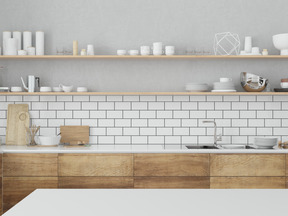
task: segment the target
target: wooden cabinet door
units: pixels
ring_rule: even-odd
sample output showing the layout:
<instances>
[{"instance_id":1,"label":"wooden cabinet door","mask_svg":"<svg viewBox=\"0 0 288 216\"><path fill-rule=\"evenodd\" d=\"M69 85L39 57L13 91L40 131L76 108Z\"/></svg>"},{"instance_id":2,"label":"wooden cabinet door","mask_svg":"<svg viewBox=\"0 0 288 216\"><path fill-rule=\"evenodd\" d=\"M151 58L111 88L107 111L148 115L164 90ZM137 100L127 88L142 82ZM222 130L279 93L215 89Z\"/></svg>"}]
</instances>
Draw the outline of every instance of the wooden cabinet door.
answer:
<instances>
[{"instance_id":1,"label":"wooden cabinet door","mask_svg":"<svg viewBox=\"0 0 288 216\"><path fill-rule=\"evenodd\" d=\"M59 176L75 176L73 177L82 176L133 176L133 154L59 154Z\"/></svg>"},{"instance_id":2,"label":"wooden cabinet door","mask_svg":"<svg viewBox=\"0 0 288 216\"><path fill-rule=\"evenodd\" d=\"M3 202L2 197L2 154L0 154L0 215L2 215L2 200Z\"/></svg>"},{"instance_id":3,"label":"wooden cabinet door","mask_svg":"<svg viewBox=\"0 0 288 216\"><path fill-rule=\"evenodd\" d=\"M28 177L37 176L42 177L47 176L54 177L58 176L58 154L27 154L23 153L21 154L4 154L3 157L3 176L6 177L23 177L27 176Z\"/></svg>"},{"instance_id":4,"label":"wooden cabinet door","mask_svg":"<svg viewBox=\"0 0 288 216\"><path fill-rule=\"evenodd\" d=\"M209 176L209 154L134 154L134 176L177 176Z\"/></svg>"},{"instance_id":5,"label":"wooden cabinet door","mask_svg":"<svg viewBox=\"0 0 288 216\"><path fill-rule=\"evenodd\" d=\"M218 176L222 176L226 177L231 176L247 177L249 176L254 177L261 176L265 177L272 176L281 176L281 177L285 176L285 154L210 154L210 175L214 177Z\"/></svg>"},{"instance_id":6,"label":"wooden cabinet door","mask_svg":"<svg viewBox=\"0 0 288 216\"><path fill-rule=\"evenodd\" d=\"M8 210L28 195L36 189L43 188L58 188L58 177L4 177L3 180L3 210L6 211Z\"/></svg>"}]
</instances>

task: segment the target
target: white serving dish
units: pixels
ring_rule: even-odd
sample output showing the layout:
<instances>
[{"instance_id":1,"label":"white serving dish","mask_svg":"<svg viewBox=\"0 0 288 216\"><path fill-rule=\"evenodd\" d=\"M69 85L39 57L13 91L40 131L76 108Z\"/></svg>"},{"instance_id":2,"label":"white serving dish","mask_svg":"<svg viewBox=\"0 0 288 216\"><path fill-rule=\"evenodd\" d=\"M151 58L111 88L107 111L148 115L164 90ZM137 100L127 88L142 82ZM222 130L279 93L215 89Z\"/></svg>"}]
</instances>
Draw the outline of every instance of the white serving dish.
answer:
<instances>
[{"instance_id":1,"label":"white serving dish","mask_svg":"<svg viewBox=\"0 0 288 216\"><path fill-rule=\"evenodd\" d=\"M276 145L277 145L278 139L279 138L271 137L255 137L254 141L254 145L255 145L261 148L271 148Z\"/></svg>"},{"instance_id":2,"label":"white serving dish","mask_svg":"<svg viewBox=\"0 0 288 216\"><path fill-rule=\"evenodd\" d=\"M281 53L279 54L284 55L288 55L288 33L285 33L283 34L274 35L273 38L273 43L276 49L280 50Z\"/></svg>"},{"instance_id":3,"label":"white serving dish","mask_svg":"<svg viewBox=\"0 0 288 216\"><path fill-rule=\"evenodd\" d=\"M203 83L187 83L185 87L186 91L193 92L207 92L209 90L209 86L207 84Z\"/></svg>"},{"instance_id":4,"label":"white serving dish","mask_svg":"<svg viewBox=\"0 0 288 216\"><path fill-rule=\"evenodd\" d=\"M38 136L34 138L36 139L35 140L38 145L59 145L60 143L61 136Z\"/></svg>"}]
</instances>

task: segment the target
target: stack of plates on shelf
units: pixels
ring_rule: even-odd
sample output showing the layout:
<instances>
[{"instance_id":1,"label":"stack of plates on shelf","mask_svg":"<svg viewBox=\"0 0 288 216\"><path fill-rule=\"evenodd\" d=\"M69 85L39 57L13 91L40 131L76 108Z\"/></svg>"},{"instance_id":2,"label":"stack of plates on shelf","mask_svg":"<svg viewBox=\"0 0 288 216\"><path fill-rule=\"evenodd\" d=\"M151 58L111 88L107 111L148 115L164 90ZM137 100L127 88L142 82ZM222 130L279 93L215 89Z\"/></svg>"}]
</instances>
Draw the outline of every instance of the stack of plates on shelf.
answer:
<instances>
[{"instance_id":1,"label":"stack of plates on shelf","mask_svg":"<svg viewBox=\"0 0 288 216\"><path fill-rule=\"evenodd\" d=\"M277 145L278 138L272 137L256 137L254 140L254 145L258 147L259 148L266 149L270 149L274 147L276 145Z\"/></svg>"},{"instance_id":2,"label":"stack of plates on shelf","mask_svg":"<svg viewBox=\"0 0 288 216\"><path fill-rule=\"evenodd\" d=\"M203 83L189 83L187 84L186 85L186 91L191 92L207 92L209 90L209 86L207 84Z\"/></svg>"},{"instance_id":3,"label":"stack of plates on shelf","mask_svg":"<svg viewBox=\"0 0 288 216\"><path fill-rule=\"evenodd\" d=\"M236 92L234 84L231 79L228 81L215 82L213 85L213 89L212 92Z\"/></svg>"}]
</instances>

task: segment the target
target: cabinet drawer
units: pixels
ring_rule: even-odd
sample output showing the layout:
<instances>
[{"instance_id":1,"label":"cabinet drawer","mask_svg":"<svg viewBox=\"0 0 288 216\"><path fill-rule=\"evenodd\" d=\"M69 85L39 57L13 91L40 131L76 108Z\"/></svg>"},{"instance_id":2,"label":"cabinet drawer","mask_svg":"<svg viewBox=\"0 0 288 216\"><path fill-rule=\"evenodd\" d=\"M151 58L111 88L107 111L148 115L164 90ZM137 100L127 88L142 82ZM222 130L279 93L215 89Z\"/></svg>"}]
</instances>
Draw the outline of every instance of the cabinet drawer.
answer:
<instances>
[{"instance_id":1,"label":"cabinet drawer","mask_svg":"<svg viewBox=\"0 0 288 216\"><path fill-rule=\"evenodd\" d=\"M135 177L134 182L134 187L140 189L166 189L164 188L171 189L175 189L179 188L179 189L183 188L198 189L207 189L210 187L209 184L209 177Z\"/></svg>"},{"instance_id":2,"label":"cabinet drawer","mask_svg":"<svg viewBox=\"0 0 288 216\"><path fill-rule=\"evenodd\" d=\"M253 177L260 176L285 176L285 154L210 154L210 175L213 176L255 176Z\"/></svg>"},{"instance_id":3,"label":"cabinet drawer","mask_svg":"<svg viewBox=\"0 0 288 216\"><path fill-rule=\"evenodd\" d=\"M52 177L58 175L58 164L57 162L58 154L4 154L3 157L3 176L12 176L10 177L16 176L14 177L28 176L32 177L33 176L48 176Z\"/></svg>"},{"instance_id":4,"label":"cabinet drawer","mask_svg":"<svg viewBox=\"0 0 288 216\"><path fill-rule=\"evenodd\" d=\"M134 175L137 176L209 176L209 154L134 154Z\"/></svg>"},{"instance_id":5,"label":"cabinet drawer","mask_svg":"<svg viewBox=\"0 0 288 216\"><path fill-rule=\"evenodd\" d=\"M285 177L211 177L210 181L210 185L211 189L284 189L285 187Z\"/></svg>"},{"instance_id":6,"label":"cabinet drawer","mask_svg":"<svg viewBox=\"0 0 288 216\"><path fill-rule=\"evenodd\" d=\"M103 188L133 188L134 184L133 177L59 177L59 188L88 188L92 189Z\"/></svg>"},{"instance_id":7,"label":"cabinet drawer","mask_svg":"<svg viewBox=\"0 0 288 216\"><path fill-rule=\"evenodd\" d=\"M59 176L133 176L133 154L59 154Z\"/></svg>"},{"instance_id":8,"label":"cabinet drawer","mask_svg":"<svg viewBox=\"0 0 288 216\"><path fill-rule=\"evenodd\" d=\"M286 175L288 178L288 154L286 154Z\"/></svg>"},{"instance_id":9,"label":"cabinet drawer","mask_svg":"<svg viewBox=\"0 0 288 216\"><path fill-rule=\"evenodd\" d=\"M56 177L4 177L3 180L3 210L6 211L8 210L28 195L36 189L45 188L58 188L58 178Z\"/></svg>"}]
</instances>

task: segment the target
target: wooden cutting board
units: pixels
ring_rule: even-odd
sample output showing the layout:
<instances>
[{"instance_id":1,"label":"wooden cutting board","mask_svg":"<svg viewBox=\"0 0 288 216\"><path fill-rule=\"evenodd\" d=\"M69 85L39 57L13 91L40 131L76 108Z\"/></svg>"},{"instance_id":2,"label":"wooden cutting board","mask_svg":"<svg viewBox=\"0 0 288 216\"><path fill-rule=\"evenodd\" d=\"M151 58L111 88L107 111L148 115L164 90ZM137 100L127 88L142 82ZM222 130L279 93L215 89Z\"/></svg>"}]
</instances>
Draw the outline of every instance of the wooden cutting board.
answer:
<instances>
[{"instance_id":1,"label":"wooden cutting board","mask_svg":"<svg viewBox=\"0 0 288 216\"><path fill-rule=\"evenodd\" d=\"M60 126L61 139L61 143L68 143L80 141L85 143L89 143L89 126Z\"/></svg>"},{"instance_id":2,"label":"wooden cutting board","mask_svg":"<svg viewBox=\"0 0 288 216\"><path fill-rule=\"evenodd\" d=\"M28 110L29 109L28 104L9 104L8 107L7 119L6 140L6 145L25 145L27 144L26 137L26 127L30 128L29 127L30 119L29 115Z\"/></svg>"}]
</instances>

